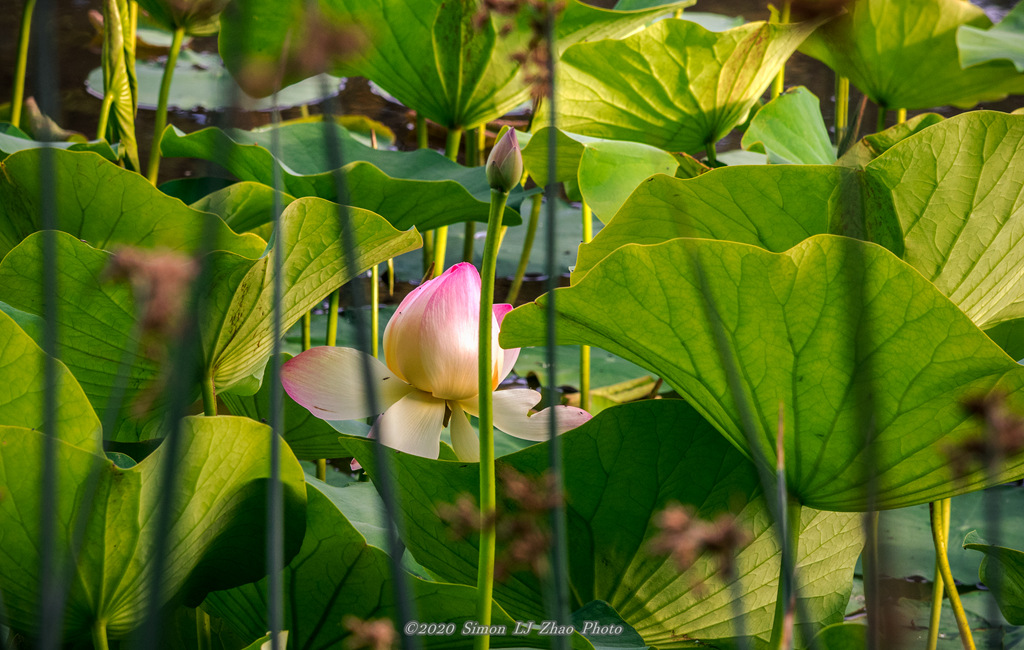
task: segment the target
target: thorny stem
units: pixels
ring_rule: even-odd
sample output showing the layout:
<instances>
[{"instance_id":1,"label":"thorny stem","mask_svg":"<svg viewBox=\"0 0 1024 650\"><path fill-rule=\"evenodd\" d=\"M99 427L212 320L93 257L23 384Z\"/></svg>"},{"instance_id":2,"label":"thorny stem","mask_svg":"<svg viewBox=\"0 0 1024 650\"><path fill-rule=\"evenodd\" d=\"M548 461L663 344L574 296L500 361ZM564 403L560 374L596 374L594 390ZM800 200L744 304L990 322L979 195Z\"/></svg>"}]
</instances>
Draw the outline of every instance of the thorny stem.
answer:
<instances>
[{"instance_id":1,"label":"thorny stem","mask_svg":"<svg viewBox=\"0 0 1024 650\"><path fill-rule=\"evenodd\" d=\"M591 365L591 349L589 345L580 345L580 408L586 411L590 411ZM582 238L584 244L591 242L593 237L593 227L592 210L587 201L582 202Z\"/></svg>"},{"instance_id":2,"label":"thorny stem","mask_svg":"<svg viewBox=\"0 0 1024 650\"><path fill-rule=\"evenodd\" d=\"M157 184L160 162L160 141L167 124L167 107L170 88L185 32L184 27L177 27L174 32L171 46L165 66L162 78L155 120L154 132L148 167L147 177L153 185Z\"/></svg>"},{"instance_id":3,"label":"thorny stem","mask_svg":"<svg viewBox=\"0 0 1024 650\"><path fill-rule=\"evenodd\" d=\"M931 612L927 645L927 650L936 650L939 632L943 594L944 582L937 557L934 572ZM943 538L948 544L949 529L951 506L951 500L947 498L938 501L931 505L932 509L937 506L941 508L943 520L942 532Z\"/></svg>"},{"instance_id":4,"label":"thorny stem","mask_svg":"<svg viewBox=\"0 0 1024 650\"><path fill-rule=\"evenodd\" d=\"M936 559L957 624L961 637L961 641L965 650L976 650L969 624L953 578L948 558L948 547L944 532L947 525L947 518L944 505L936 509L936 503L930 504L932 534L936 555Z\"/></svg>"},{"instance_id":5,"label":"thorny stem","mask_svg":"<svg viewBox=\"0 0 1024 650\"><path fill-rule=\"evenodd\" d=\"M435 229L435 234L433 256L434 267L433 270L433 277L439 277L443 272L445 268L445 261L447 242L448 226L441 226ZM445 154L450 160L457 161L458 150L461 140L462 132L462 128L453 128L448 131L447 136Z\"/></svg>"},{"instance_id":6,"label":"thorny stem","mask_svg":"<svg viewBox=\"0 0 1024 650\"><path fill-rule=\"evenodd\" d=\"M14 86L11 107L11 123L16 127L20 127L20 121L23 103L29 43L32 19L37 0L26 0L23 9L19 38L17 60L14 79Z\"/></svg>"},{"instance_id":7,"label":"thorny stem","mask_svg":"<svg viewBox=\"0 0 1024 650\"><path fill-rule=\"evenodd\" d=\"M492 340L493 301L497 252L499 245L499 231L508 193L492 189L488 225L481 267L481 296L479 318L478 388L479 393L480 493L480 515L482 525L479 552L477 589L477 621L487 627L491 621L496 541L495 525L491 515L496 509L496 490L493 421L493 393L491 364ZM490 638L488 634L475 637L475 650L488 650Z\"/></svg>"},{"instance_id":8,"label":"thorny stem","mask_svg":"<svg viewBox=\"0 0 1024 650\"><path fill-rule=\"evenodd\" d=\"M530 218L526 232L522 251L514 279L505 301L514 305L519 294L532 251L534 241L538 227L542 203L542 193L533 195Z\"/></svg>"}]
</instances>

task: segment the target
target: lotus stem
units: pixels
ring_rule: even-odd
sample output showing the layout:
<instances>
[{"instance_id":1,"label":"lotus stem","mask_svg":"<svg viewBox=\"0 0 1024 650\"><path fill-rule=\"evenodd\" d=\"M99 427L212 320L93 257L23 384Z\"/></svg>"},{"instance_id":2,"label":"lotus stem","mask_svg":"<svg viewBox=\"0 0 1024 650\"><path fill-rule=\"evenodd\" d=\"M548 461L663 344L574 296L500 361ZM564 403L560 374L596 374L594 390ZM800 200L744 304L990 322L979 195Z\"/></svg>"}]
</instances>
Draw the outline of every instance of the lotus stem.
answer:
<instances>
[{"instance_id":1,"label":"lotus stem","mask_svg":"<svg viewBox=\"0 0 1024 650\"><path fill-rule=\"evenodd\" d=\"M682 19L684 10L682 9L675 9L673 17L676 19Z\"/></svg>"},{"instance_id":2,"label":"lotus stem","mask_svg":"<svg viewBox=\"0 0 1024 650\"><path fill-rule=\"evenodd\" d=\"M975 650L975 646L967 617L957 590L948 560L948 547L945 530L948 525L948 518L945 504L941 504L941 507L936 507L936 503L932 503L929 507L931 514L931 523L933 542L935 547L936 559L957 624L961 637L961 641L965 650Z\"/></svg>"},{"instance_id":3,"label":"lotus stem","mask_svg":"<svg viewBox=\"0 0 1024 650\"><path fill-rule=\"evenodd\" d=\"M153 139L150 154L147 177L153 185L157 184L161 156L160 151L160 143L163 132L167 124L167 107L170 88L185 33L184 27L179 27L174 30L173 38L163 74L161 83L155 122Z\"/></svg>"},{"instance_id":4,"label":"lotus stem","mask_svg":"<svg viewBox=\"0 0 1024 650\"><path fill-rule=\"evenodd\" d=\"M434 247L433 254L433 277L437 277L441 275L445 268L445 260L447 244L448 227L446 224L435 229ZM448 130L445 152L446 157L453 161L457 161L458 151L462 135L462 128L453 128Z\"/></svg>"},{"instance_id":5,"label":"lotus stem","mask_svg":"<svg viewBox=\"0 0 1024 650\"><path fill-rule=\"evenodd\" d=\"M482 126L471 130L465 140L466 166L471 167L476 167L482 164L481 158L484 147L484 127ZM463 262L472 263L474 255L476 226L475 221L469 221L464 223L464 236L462 258Z\"/></svg>"},{"instance_id":6,"label":"lotus stem","mask_svg":"<svg viewBox=\"0 0 1024 650\"><path fill-rule=\"evenodd\" d=\"M580 409L590 412L591 364L591 347L583 344L580 348ZM584 244L591 243L593 236L593 225L592 210L587 201L582 202L582 238Z\"/></svg>"},{"instance_id":7,"label":"lotus stem","mask_svg":"<svg viewBox=\"0 0 1024 650\"><path fill-rule=\"evenodd\" d=\"M106 625L106 621L103 619L98 619L93 623L92 634L93 646L95 650L109 650Z\"/></svg>"},{"instance_id":8,"label":"lotus stem","mask_svg":"<svg viewBox=\"0 0 1024 650\"><path fill-rule=\"evenodd\" d=\"M425 117L421 114L417 113L416 118L417 147L421 149L429 148L429 135Z\"/></svg>"},{"instance_id":9,"label":"lotus stem","mask_svg":"<svg viewBox=\"0 0 1024 650\"><path fill-rule=\"evenodd\" d=\"M800 523L802 508L799 502L784 496L787 505L781 511L780 524L783 528L783 534L779 536L783 544L778 590L770 643L769 648L781 650L790 650L795 646L794 622L796 594L795 579L795 569L798 550Z\"/></svg>"},{"instance_id":10,"label":"lotus stem","mask_svg":"<svg viewBox=\"0 0 1024 650\"><path fill-rule=\"evenodd\" d=\"M326 482L326 459L316 459L316 479Z\"/></svg>"},{"instance_id":11,"label":"lotus stem","mask_svg":"<svg viewBox=\"0 0 1024 650\"><path fill-rule=\"evenodd\" d=\"M712 167L717 165L717 158L715 146L715 142L706 142L706 148L707 160L708 166L712 166Z\"/></svg>"},{"instance_id":12,"label":"lotus stem","mask_svg":"<svg viewBox=\"0 0 1024 650\"><path fill-rule=\"evenodd\" d=\"M378 264L374 264L371 270L371 285L370 289L371 299L371 339L370 343L371 351L371 355L375 357L379 357L379 315L380 303L379 286L380 280Z\"/></svg>"},{"instance_id":13,"label":"lotus stem","mask_svg":"<svg viewBox=\"0 0 1024 650\"><path fill-rule=\"evenodd\" d=\"M211 621L208 613L198 607L195 609L196 619L197 650L212 650L212 644Z\"/></svg>"},{"instance_id":14,"label":"lotus stem","mask_svg":"<svg viewBox=\"0 0 1024 650\"><path fill-rule=\"evenodd\" d=\"M907 116L907 109L903 108L897 109L897 123L900 124L906 122Z\"/></svg>"},{"instance_id":15,"label":"lotus stem","mask_svg":"<svg viewBox=\"0 0 1024 650\"><path fill-rule=\"evenodd\" d=\"M26 0L23 8L14 81L14 86L11 107L11 123L16 127L20 127L20 121L23 103L28 53L32 19L37 0Z\"/></svg>"},{"instance_id":16,"label":"lotus stem","mask_svg":"<svg viewBox=\"0 0 1024 650\"><path fill-rule=\"evenodd\" d=\"M335 346L337 341L338 317L340 298L340 289L331 293L329 298L327 327L325 341L325 345L330 346Z\"/></svg>"},{"instance_id":17,"label":"lotus stem","mask_svg":"<svg viewBox=\"0 0 1024 650\"><path fill-rule=\"evenodd\" d=\"M943 594L944 582L938 560L936 558L933 581L933 588L927 650L936 650L939 632ZM948 545L951 505L951 499L941 499L930 507L935 508L937 505L941 509L943 520L942 532L943 538Z\"/></svg>"},{"instance_id":18,"label":"lotus stem","mask_svg":"<svg viewBox=\"0 0 1024 650\"><path fill-rule=\"evenodd\" d=\"M477 621L486 627L491 623L496 541L495 525L491 514L496 510L496 492L493 417L493 393L491 363L493 304L496 264L499 242L499 231L508 193L492 189L488 224L481 267L481 296L479 326L479 367L478 372L479 408L480 478L480 514L483 527L481 531L479 552L477 590ZM488 634L475 637L474 646L475 650L488 650L490 638Z\"/></svg>"},{"instance_id":19,"label":"lotus stem","mask_svg":"<svg viewBox=\"0 0 1024 650\"><path fill-rule=\"evenodd\" d=\"M840 146L844 139L849 126L849 95L850 85L849 78L840 76L836 79L835 122L835 142L837 146Z\"/></svg>"},{"instance_id":20,"label":"lotus stem","mask_svg":"<svg viewBox=\"0 0 1024 650\"><path fill-rule=\"evenodd\" d=\"M311 348L311 313L307 311L307 312L303 314L301 322L301 340L302 350L305 351Z\"/></svg>"},{"instance_id":21,"label":"lotus stem","mask_svg":"<svg viewBox=\"0 0 1024 650\"><path fill-rule=\"evenodd\" d=\"M391 298L394 294L395 273L394 258L389 258L387 262L388 274L388 294Z\"/></svg>"},{"instance_id":22,"label":"lotus stem","mask_svg":"<svg viewBox=\"0 0 1024 650\"><path fill-rule=\"evenodd\" d=\"M422 271L424 275L429 271L431 262L433 258L434 244L434 231L431 230L423 233L422 262ZM429 147L429 140L427 127L425 118L422 114L416 113L416 122L417 146L420 149L425 149Z\"/></svg>"},{"instance_id":23,"label":"lotus stem","mask_svg":"<svg viewBox=\"0 0 1024 650\"><path fill-rule=\"evenodd\" d=\"M205 416L213 416L217 415L217 409L215 387L214 379L212 373L208 373L204 378L202 385L202 399Z\"/></svg>"},{"instance_id":24,"label":"lotus stem","mask_svg":"<svg viewBox=\"0 0 1024 650\"><path fill-rule=\"evenodd\" d=\"M542 195L538 193L533 196L530 218L525 236L523 247L514 279L506 298L507 303L515 304L523 282L538 227L542 203Z\"/></svg>"},{"instance_id":25,"label":"lotus stem","mask_svg":"<svg viewBox=\"0 0 1024 650\"><path fill-rule=\"evenodd\" d=\"M781 95L784 89L786 61L783 63L773 83L771 94L771 98L774 99ZM791 14L791 0L784 0L778 22L780 24L786 24L790 22Z\"/></svg>"},{"instance_id":26,"label":"lotus stem","mask_svg":"<svg viewBox=\"0 0 1024 650\"><path fill-rule=\"evenodd\" d=\"M888 109L882 105L878 105L878 109L876 125L876 133L879 132L884 131L886 127L886 114Z\"/></svg>"}]
</instances>

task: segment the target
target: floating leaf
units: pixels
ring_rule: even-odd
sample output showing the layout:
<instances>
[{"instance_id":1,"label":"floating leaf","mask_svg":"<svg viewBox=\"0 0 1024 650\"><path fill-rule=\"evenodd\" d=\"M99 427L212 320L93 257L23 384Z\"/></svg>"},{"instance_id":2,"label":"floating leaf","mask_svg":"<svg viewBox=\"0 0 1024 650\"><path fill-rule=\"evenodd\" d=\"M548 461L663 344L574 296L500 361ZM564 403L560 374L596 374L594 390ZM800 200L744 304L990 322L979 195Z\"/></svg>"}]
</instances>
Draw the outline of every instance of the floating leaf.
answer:
<instances>
[{"instance_id":1,"label":"floating leaf","mask_svg":"<svg viewBox=\"0 0 1024 650\"><path fill-rule=\"evenodd\" d=\"M308 499L306 533L301 549L283 573L284 609L283 627L289 629L293 647L341 647L350 635L346 619L351 616L361 620L394 619L396 611L389 559L377 540L369 540L351 523L353 500L346 493L359 491L359 483L351 487L334 487L311 479L307 487ZM407 575L406 579L418 620L427 623L452 625L452 633L423 635L421 640L427 648L471 648L476 638L461 631L465 622L476 620L476 591L474 587L434 582ZM265 597L267 586L265 580L212 594L204 602L205 608L233 624L241 634L255 635L265 628ZM550 638L538 636L511 636L515 622L497 604L494 608L492 625L505 625L509 634L491 636L491 645L495 647L548 647ZM575 634L572 645L579 650L592 648L582 637Z\"/></svg>"},{"instance_id":2,"label":"floating leaf","mask_svg":"<svg viewBox=\"0 0 1024 650\"><path fill-rule=\"evenodd\" d=\"M963 25L985 28L992 25L981 8L960 0L863 0L849 6L846 13L820 28L806 40L801 50L823 62L866 94L878 105L885 108L924 109L946 105L970 106L982 101L1001 99L1009 94L1024 92L1024 78L1006 61L988 63L964 70L960 65L956 39L957 29Z\"/></svg>"},{"instance_id":3,"label":"floating leaf","mask_svg":"<svg viewBox=\"0 0 1024 650\"><path fill-rule=\"evenodd\" d=\"M101 249L111 250L123 246L167 249L193 253L210 247L250 257L260 256L267 244L254 234L237 235L216 216L189 208L159 191L138 174L121 168L92 153L51 150L55 173L52 186L44 189L55 198L56 227ZM42 227L42 179L40 172L45 153L37 148L13 154L0 163L0 259L22 240Z\"/></svg>"},{"instance_id":4,"label":"floating leaf","mask_svg":"<svg viewBox=\"0 0 1024 650\"><path fill-rule=\"evenodd\" d=\"M979 568L979 578L992 592L1004 617L1013 625L1024 625L1024 552L1009 548L987 544L976 531L970 531L963 541L963 548L979 551L985 555Z\"/></svg>"},{"instance_id":5,"label":"floating leaf","mask_svg":"<svg viewBox=\"0 0 1024 650\"><path fill-rule=\"evenodd\" d=\"M802 85L788 90L762 107L752 119L742 139L742 146L746 149L767 153L772 163L829 164L836 163L836 155L823 119L818 98Z\"/></svg>"},{"instance_id":6,"label":"floating leaf","mask_svg":"<svg viewBox=\"0 0 1024 650\"><path fill-rule=\"evenodd\" d=\"M754 22L722 32L710 32L694 22L667 19L623 40L582 43L568 48L563 55L555 101L560 129L590 136L646 143L666 150L696 154L717 141L746 119L748 112L775 77L779 68L820 21L783 25Z\"/></svg>"},{"instance_id":7,"label":"floating leaf","mask_svg":"<svg viewBox=\"0 0 1024 650\"><path fill-rule=\"evenodd\" d=\"M165 132L161 146L165 157L191 157L209 160L223 166L240 179L274 186L275 166L281 171L284 191L293 196L316 196L330 200L337 199L337 181L325 139L329 130L337 140L351 204L381 214L401 231L415 226L422 230L466 220L487 220L490 191L483 168L464 167L431 150L404 152L376 150L361 143L339 125L326 126L322 123L295 123L256 131L224 130L209 128L187 135L173 127ZM510 226L521 222L513 209L506 208L504 222ZM517 205L522 199L522 189L510 194L509 205ZM275 130L279 139L280 159L271 152Z\"/></svg>"},{"instance_id":8,"label":"floating leaf","mask_svg":"<svg viewBox=\"0 0 1024 650\"><path fill-rule=\"evenodd\" d=\"M243 418L193 417L183 420L179 455L173 466L177 483L172 506L165 561L169 569L158 586L164 603L180 601L195 607L209 592L252 582L264 574L266 488L271 474L266 460L271 432L268 427ZM86 528L64 611L64 635L68 638L87 636L100 620L111 638L121 638L142 624L149 604L161 489L165 486L166 444L131 469L121 469L102 456L61 442L57 442L58 491L55 510L58 557L68 558L79 514L86 508ZM7 498L0 500L0 533L4 541L4 553L0 557L0 575L7 620L15 628L32 632L37 624L41 559L39 545L42 499L43 435L20 427L0 427L0 482ZM298 551L304 531L305 487L299 462L285 450L279 471L283 490L284 555L287 560ZM82 486L95 481L95 493L88 496Z\"/></svg>"},{"instance_id":9,"label":"floating leaf","mask_svg":"<svg viewBox=\"0 0 1024 650\"><path fill-rule=\"evenodd\" d=\"M574 609L594 600L604 600L652 646L673 647L682 639L718 644L736 635L734 606L742 612L746 633L766 643L772 623L780 553L754 467L680 399L638 402L606 410L585 425L562 436L566 464L564 477L567 505L570 593ZM478 495L477 464L427 459L388 451L402 516L403 539L420 563L443 579L475 585L478 539L455 540L449 527L435 513L439 503L454 503L461 495ZM804 509L797 564L802 585L799 593L810 619L800 623L806 635L822 624L840 621L848 596L846 590L861 543L856 516ZM711 519L727 511L736 514L739 527L751 536L734 554L739 585L727 589L717 576L718 561L704 553L691 568L681 573L673 563L651 553L649 544L659 530L651 518L671 502L693 505L699 517ZM537 576L521 570L495 585L494 599L519 620L544 619L543 594ZM537 477L549 467L547 443L543 443L499 459L498 466ZM342 441L373 476L373 442L346 437Z\"/></svg>"},{"instance_id":10,"label":"floating leaf","mask_svg":"<svg viewBox=\"0 0 1024 650\"><path fill-rule=\"evenodd\" d=\"M1018 73L1024 73L1024 4L1019 3L1004 16L1000 23L986 30L970 25L963 25L958 28L956 40L962 68L966 68L991 61L1006 60L1012 62Z\"/></svg>"},{"instance_id":11,"label":"floating leaf","mask_svg":"<svg viewBox=\"0 0 1024 650\"><path fill-rule=\"evenodd\" d=\"M556 290L558 343L595 345L642 365L665 379L736 446L774 466L779 410L783 410L786 470L790 493L806 505L831 510L858 511L868 509L867 480L874 473L874 505L883 509L913 505L1024 477L1024 454L1009 458L996 477L979 467L958 478L948 460L960 444L977 439L981 430L959 403L994 391L1007 393L1011 409L1024 409L1024 372L961 311L911 267L876 245L842 237L817 235L778 255L746 244L681 238L652 246L625 245L592 268L570 288ZM512 311L502 323L500 342L506 347L544 344L546 298ZM875 431L867 444L863 425L870 416ZM729 373L734 373L739 395L730 390ZM751 430L744 432L742 412L748 413ZM868 389L873 398L869 405L862 400Z\"/></svg>"}]
</instances>

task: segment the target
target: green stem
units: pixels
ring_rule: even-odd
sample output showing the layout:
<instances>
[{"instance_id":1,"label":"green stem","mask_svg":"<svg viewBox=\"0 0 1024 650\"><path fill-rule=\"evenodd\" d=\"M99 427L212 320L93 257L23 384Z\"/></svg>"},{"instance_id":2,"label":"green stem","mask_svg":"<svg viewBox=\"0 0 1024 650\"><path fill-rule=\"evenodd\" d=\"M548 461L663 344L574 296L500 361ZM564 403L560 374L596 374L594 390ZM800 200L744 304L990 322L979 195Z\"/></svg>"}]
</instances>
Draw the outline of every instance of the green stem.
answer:
<instances>
[{"instance_id":1,"label":"green stem","mask_svg":"<svg viewBox=\"0 0 1024 650\"><path fill-rule=\"evenodd\" d=\"M371 355L378 358L379 352L378 334L379 332L379 314L380 304L379 285L380 281L379 272L379 265L375 264L371 270L371 285L370 289L371 301Z\"/></svg>"},{"instance_id":2,"label":"green stem","mask_svg":"<svg viewBox=\"0 0 1024 650\"><path fill-rule=\"evenodd\" d=\"M417 113L416 118L417 147L421 149L428 148L429 144L429 133L427 128L426 119L422 114Z\"/></svg>"},{"instance_id":3,"label":"green stem","mask_svg":"<svg viewBox=\"0 0 1024 650\"><path fill-rule=\"evenodd\" d=\"M586 411L590 411L591 365L591 349L589 345L581 345L580 350L580 408ZM582 204L582 235L584 244L590 243L593 238L593 228L592 209L585 200Z\"/></svg>"},{"instance_id":4,"label":"green stem","mask_svg":"<svg viewBox=\"0 0 1024 650\"><path fill-rule=\"evenodd\" d=\"M482 152L483 148L481 135L483 131L483 127L477 127L469 132L468 136L465 140L466 166L471 167L475 167L481 165ZM465 222L462 261L472 263L474 255L476 226L476 223L472 221Z\"/></svg>"},{"instance_id":5,"label":"green stem","mask_svg":"<svg viewBox=\"0 0 1024 650\"><path fill-rule=\"evenodd\" d=\"M160 162L160 141L167 122L167 103L172 80L185 33L184 27L179 27L175 29L171 46L163 74L160 89L153 136L148 167L147 177L153 185L157 184Z\"/></svg>"},{"instance_id":6,"label":"green stem","mask_svg":"<svg viewBox=\"0 0 1024 650\"><path fill-rule=\"evenodd\" d=\"M495 457L494 452L492 374L491 366L493 297L497 254L499 245L499 230L508 194L492 189L489 217L481 267L481 289L478 349L479 364L478 369L480 465L480 505L481 521L488 522L481 531L478 566L477 619L482 625L490 625L491 617L496 540L495 526L491 516L496 507ZM474 650L488 650L490 638L487 634L475 637Z\"/></svg>"},{"instance_id":7,"label":"green stem","mask_svg":"<svg viewBox=\"0 0 1024 650\"><path fill-rule=\"evenodd\" d=\"M217 415L217 409L215 387L213 376L209 373L204 379L202 383L202 399L204 411L204 415L209 416L213 416Z\"/></svg>"},{"instance_id":8,"label":"green stem","mask_svg":"<svg viewBox=\"0 0 1024 650\"><path fill-rule=\"evenodd\" d=\"M849 78L838 76L836 84L835 119L835 141L838 147L843 141L849 126L849 95L850 85Z\"/></svg>"},{"instance_id":9,"label":"green stem","mask_svg":"<svg viewBox=\"0 0 1024 650\"><path fill-rule=\"evenodd\" d=\"M301 322L301 343L303 351L310 349L312 347L311 342L311 312L307 312L303 314Z\"/></svg>"},{"instance_id":10,"label":"green stem","mask_svg":"<svg viewBox=\"0 0 1024 650\"><path fill-rule=\"evenodd\" d=\"M682 19L683 15L683 9L679 9L675 10L673 18L677 19Z\"/></svg>"},{"instance_id":11,"label":"green stem","mask_svg":"<svg viewBox=\"0 0 1024 650\"><path fill-rule=\"evenodd\" d=\"M785 62L784 62L777 75L773 83L771 94L773 100L783 93L785 78ZM784 0L778 22L780 24L786 24L790 22L791 12L791 0Z\"/></svg>"},{"instance_id":12,"label":"green stem","mask_svg":"<svg viewBox=\"0 0 1024 650\"><path fill-rule=\"evenodd\" d=\"M14 86L11 107L11 123L16 127L20 127L20 122L24 97L24 93L29 43L31 26L36 0L26 0L23 9L19 38L17 60L14 79Z\"/></svg>"},{"instance_id":13,"label":"green stem","mask_svg":"<svg viewBox=\"0 0 1024 650\"><path fill-rule=\"evenodd\" d=\"M105 140L107 137L107 130L109 121L109 117L113 103L114 95L110 92L105 92L102 102L97 127L97 139Z\"/></svg>"},{"instance_id":14,"label":"green stem","mask_svg":"<svg viewBox=\"0 0 1024 650\"><path fill-rule=\"evenodd\" d=\"M464 225L464 238L462 256L462 261L472 263L475 251L476 222L472 221L467 221Z\"/></svg>"},{"instance_id":15,"label":"green stem","mask_svg":"<svg viewBox=\"0 0 1024 650\"><path fill-rule=\"evenodd\" d=\"M93 623L92 634L93 646L95 650L109 650L106 626L106 621L103 619L98 619Z\"/></svg>"},{"instance_id":16,"label":"green stem","mask_svg":"<svg viewBox=\"0 0 1024 650\"><path fill-rule=\"evenodd\" d=\"M712 167L717 165L717 158L715 146L715 143L711 142L706 144L706 148L707 160L708 166L712 166Z\"/></svg>"},{"instance_id":17,"label":"green stem","mask_svg":"<svg viewBox=\"0 0 1024 650\"><path fill-rule=\"evenodd\" d=\"M389 297L394 295L395 272L394 259L390 257L387 262L388 272L388 293Z\"/></svg>"},{"instance_id":18,"label":"green stem","mask_svg":"<svg viewBox=\"0 0 1024 650\"><path fill-rule=\"evenodd\" d=\"M876 133L879 132L884 131L886 127L886 114L888 109L886 107L879 105L878 109L876 125Z\"/></svg>"},{"instance_id":19,"label":"green stem","mask_svg":"<svg viewBox=\"0 0 1024 650\"><path fill-rule=\"evenodd\" d=\"M795 566L798 550L801 513L801 504L794 499L787 497L783 516L785 517L785 534L781 540L785 546L782 552L783 560L781 564L774 618L769 648L783 650L794 647L795 623L792 619L795 613Z\"/></svg>"},{"instance_id":20,"label":"green stem","mask_svg":"<svg viewBox=\"0 0 1024 650\"><path fill-rule=\"evenodd\" d=\"M926 650L936 650L937 646L941 616L944 583L938 560L936 559L934 572L930 622ZM937 506L941 509L943 520L943 538L948 544L949 526L951 506L951 500L947 498L930 505L933 509Z\"/></svg>"},{"instance_id":21,"label":"green stem","mask_svg":"<svg viewBox=\"0 0 1024 650\"><path fill-rule=\"evenodd\" d=\"M532 204L530 217L519 262L513 281L505 301L514 305L519 294L531 254L534 241L538 227L542 203L542 195L538 193L532 196Z\"/></svg>"},{"instance_id":22,"label":"green stem","mask_svg":"<svg viewBox=\"0 0 1024 650\"><path fill-rule=\"evenodd\" d=\"M445 268L445 260L447 244L448 226L440 226L435 231L433 258L433 277L437 277L441 275ZM462 128L453 128L448 131L445 150L446 157L453 161L457 161L458 151L462 135Z\"/></svg>"},{"instance_id":23,"label":"green stem","mask_svg":"<svg viewBox=\"0 0 1024 650\"><path fill-rule=\"evenodd\" d=\"M316 463L316 478L322 481L326 481L326 459L319 459L315 461Z\"/></svg>"},{"instance_id":24,"label":"green stem","mask_svg":"<svg viewBox=\"0 0 1024 650\"><path fill-rule=\"evenodd\" d=\"M906 122L907 116L907 109L903 108L899 108L901 109L897 109L897 123L900 124Z\"/></svg>"},{"instance_id":25,"label":"green stem","mask_svg":"<svg viewBox=\"0 0 1024 650\"><path fill-rule=\"evenodd\" d=\"M200 608L195 608L196 622L197 646L198 650L212 650L212 642L211 621L208 613Z\"/></svg>"},{"instance_id":26,"label":"green stem","mask_svg":"<svg viewBox=\"0 0 1024 650\"><path fill-rule=\"evenodd\" d=\"M936 559L957 624L961 637L961 641L965 650L976 650L969 624L954 581L948 559L948 548L944 533L948 518L945 512L946 508L944 504L939 509L930 503L932 536L936 554Z\"/></svg>"},{"instance_id":27,"label":"green stem","mask_svg":"<svg viewBox=\"0 0 1024 650\"><path fill-rule=\"evenodd\" d=\"M335 346L337 340L338 318L340 295L340 290L331 293L329 297L329 302L327 318L327 327L325 345L330 346Z\"/></svg>"}]
</instances>

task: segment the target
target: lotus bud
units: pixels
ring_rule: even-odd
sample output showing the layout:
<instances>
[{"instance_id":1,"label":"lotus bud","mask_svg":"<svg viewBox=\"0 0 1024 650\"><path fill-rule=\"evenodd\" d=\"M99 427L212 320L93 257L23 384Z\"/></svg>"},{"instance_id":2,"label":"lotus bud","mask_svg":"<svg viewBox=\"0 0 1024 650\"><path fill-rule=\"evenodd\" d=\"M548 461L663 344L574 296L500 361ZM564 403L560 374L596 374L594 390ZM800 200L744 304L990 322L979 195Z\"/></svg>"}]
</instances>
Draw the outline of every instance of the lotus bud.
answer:
<instances>
[{"instance_id":1,"label":"lotus bud","mask_svg":"<svg viewBox=\"0 0 1024 650\"><path fill-rule=\"evenodd\" d=\"M523 174L523 166L522 155L514 129L508 129L504 135L497 141L488 158L486 165L486 173L488 182L491 188L500 192L507 193L519 183Z\"/></svg>"}]
</instances>

